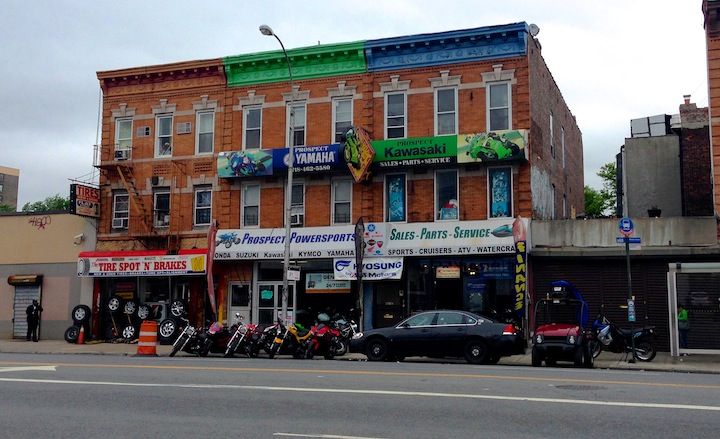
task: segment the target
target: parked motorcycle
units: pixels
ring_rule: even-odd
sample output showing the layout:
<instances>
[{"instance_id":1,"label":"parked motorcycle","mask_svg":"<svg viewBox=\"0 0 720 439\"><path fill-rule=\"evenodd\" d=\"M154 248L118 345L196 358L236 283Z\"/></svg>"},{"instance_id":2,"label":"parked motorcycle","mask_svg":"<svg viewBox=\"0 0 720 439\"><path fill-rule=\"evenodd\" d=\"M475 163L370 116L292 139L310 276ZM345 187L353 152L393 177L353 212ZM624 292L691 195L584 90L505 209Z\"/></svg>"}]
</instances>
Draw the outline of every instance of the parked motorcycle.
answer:
<instances>
[{"instance_id":1,"label":"parked motorcycle","mask_svg":"<svg viewBox=\"0 0 720 439\"><path fill-rule=\"evenodd\" d=\"M178 352L183 351L194 354L197 354L198 350L198 337L199 329L190 324L188 319L184 317L180 318L185 322L185 326L172 345L172 349L169 355L170 357L174 357Z\"/></svg>"},{"instance_id":2,"label":"parked motorcycle","mask_svg":"<svg viewBox=\"0 0 720 439\"><path fill-rule=\"evenodd\" d=\"M305 329L301 324L295 324L285 325L281 319L278 319L275 331L275 336L267 351L270 358L274 358L277 354L291 354L295 358L311 358L314 354L311 343L313 335L312 331Z\"/></svg>"},{"instance_id":3,"label":"parked motorcycle","mask_svg":"<svg viewBox=\"0 0 720 439\"><path fill-rule=\"evenodd\" d=\"M328 322L320 322L312 327L309 332L312 336L309 340L309 344L310 356L305 352L305 357L310 358L314 355L323 355L324 358L330 360L336 356L343 355L347 350L347 344L343 341L341 331L334 325L330 322L328 317Z\"/></svg>"},{"instance_id":4,"label":"parked motorcycle","mask_svg":"<svg viewBox=\"0 0 720 439\"><path fill-rule=\"evenodd\" d=\"M179 318L185 322L185 326L173 344L169 357L175 356L178 352L183 351L194 355L206 357L210 352L217 353L224 353L231 333L218 322L214 323L207 328L194 327L185 316Z\"/></svg>"},{"instance_id":5,"label":"parked motorcycle","mask_svg":"<svg viewBox=\"0 0 720 439\"><path fill-rule=\"evenodd\" d=\"M259 342L261 333L258 329L258 325L250 323L245 325L243 322L244 317L237 313L235 314L236 324L231 327L230 332L232 335L229 340L225 352L225 357L232 357L236 352L241 352L250 357L255 357L260 349Z\"/></svg>"},{"instance_id":6,"label":"parked motorcycle","mask_svg":"<svg viewBox=\"0 0 720 439\"><path fill-rule=\"evenodd\" d=\"M633 338L634 340L634 356L637 360L648 362L653 360L656 356L655 337L655 326L644 326L635 328L632 331L628 328L620 328L607 319L604 315L598 315L592 326L594 337L592 344L593 356L595 359L604 350L616 353L630 353L633 349Z\"/></svg>"},{"instance_id":7,"label":"parked motorcycle","mask_svg":"<svg viewBox=\"0 0 720 439\"><path fill-rule=\"evenodd\" d=\"M359 332L358 324L353 320L348 320L343 316L336 314L333 320L334 324L340 332L341 336L339 340L340 345L336 353L336 356L342 356L346 354L348 350L350 342L353 336Z\"/></svg>"}]
</instances>

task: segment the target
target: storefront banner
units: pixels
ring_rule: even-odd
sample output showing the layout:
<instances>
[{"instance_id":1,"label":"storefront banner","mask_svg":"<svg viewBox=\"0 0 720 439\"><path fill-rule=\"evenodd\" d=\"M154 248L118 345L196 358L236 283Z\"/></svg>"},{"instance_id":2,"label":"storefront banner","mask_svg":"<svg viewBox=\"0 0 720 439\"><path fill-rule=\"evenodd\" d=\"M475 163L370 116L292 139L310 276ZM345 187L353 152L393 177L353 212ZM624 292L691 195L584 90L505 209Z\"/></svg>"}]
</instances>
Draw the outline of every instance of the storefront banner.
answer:
<instances>
[{"instance_id":1,"label":"storefront banner","mask_svg":"<svg viewBox=\"0 0 720 439\"><path fill-rule=\"evenodd\" d=\"M343 154L344 160L348 168L356 183L364 180L368 177L370 168L376 153L372 145L367 132L363 129L359 127L352 127L345 132L345 141L343 147Z\"/></svg>"},{"instance_id":2,"label":"storefront banner","mask_svg":"<svg viewBox=\"0 0 720 439\"><path fill-rule=\"evenodd\" d=\"M99 218L100 216L100 189L94 187L78 184L70 184L70 213L78 215Z\"/></svg>"},{"instance_id":3,"label":"storefront banner","mask_svg":"<svg viewBox=\"0 0 720 439\"><path fill-rule=\"evenodd\" d=\"M333 273L306 273L305 292L308 294L349 294L351 291L351 284L349 280L336 280Z\"/></svg>"},{"instance_id":4,"label":"storefront banner","mask_svg":"<svg viewBox=\"0 0 720 439\"><path fill-rule=\"evenodd\" d=\"M505 130L486 133L466 134L458 136L457 143L457 163L481 163L496 162L506 160L527 159L527 130Z\"/></svg>"},{"instance_id":5,"label":"storefront banner","mask_svg":"<svg viewBox=\"0 0 720 439\"><path fill-rule=\"evenodd\" d=\"M272 150L248 150L225 152L219 152L217 160L217 175L221 178L233 178L263 176L268 176L273 174L273 157Z\"/></svg>"},{"instance_id":6,"label":"storefront banner","mask_svg":"<svg viewBox=\"0 0 720 439\"><path fill-rule=\"evenodd\" d=\"M342 149L340 144L329 144L331 145L311 146L298 146L294 148L294 173L300 173L329 172L343 170L346 164L341 159ZM289 148L279 148L272 150L273 162L275 173L284 174L287 170L289 162Z\"/></svg>"},{"instance_id":7,"label":"storefront banner","mask_svg":"<svg viewBox=\"0 0 720 439\"><path fill-rule=\"evenodd\" d=\"M404 265L403 257L397 258L374 258L363 261L362 280L369 280L401 279ZM335 280L357 280L357 266L354 259L350 258L335 258L333 262L334 276Z\"/></svg>"},{"instance_id":8,"label":"storefront banner","mask_svg":"<svg viewBox=\"0 0 720 439\"><path fill-rule=\"evenodd\" d=\"M190 254L186 255L159 255L112 257L82 257L78 259L78 277L113 277L136 276L198 275L206 274L206 254Z\"/></svg>"},{"instance_id":9,"label":"storefront banner","mask_svg":"<svg viewBox=\"0 0 720 439\"><path fill-rule=\"evenodd\" d=\"M457 145L458 135L445 136L398 139L373 141L372 145L375 152L374 162L384 168L390 168L409 167L421 165L447 165L457 163Z\"/></svg>"},{"instance_id":10,"label":"storefront banner","mask_svg":"<svg viewBox=\"0 0 720 439\"><path fill-rule=\"evenodd\" d=\"M364 257L405 256L445 256L489 254L512 254L516 251L513 236L513 217L480 221L444 221L420 223L366 223L364 232L365 248ZM218 231L218 243L214 255L216 260L279 260L284 258L285 228L270 229L224 229ZM296 228L291 229L291 259L351 258L355 256L354 225L344 226ZM521 223L527 227L527 219L519 219ZM527 249L531 248L528 237Z\"/></svg>"}]
</instances>

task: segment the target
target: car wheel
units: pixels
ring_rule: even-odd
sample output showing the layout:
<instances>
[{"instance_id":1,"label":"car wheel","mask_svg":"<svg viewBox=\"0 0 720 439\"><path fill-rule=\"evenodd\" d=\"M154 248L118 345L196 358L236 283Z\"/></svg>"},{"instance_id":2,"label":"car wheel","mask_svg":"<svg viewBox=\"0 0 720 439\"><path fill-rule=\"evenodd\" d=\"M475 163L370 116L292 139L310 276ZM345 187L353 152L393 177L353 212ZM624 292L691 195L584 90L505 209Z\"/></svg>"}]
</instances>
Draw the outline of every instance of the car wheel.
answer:
<instances>
[{"instance_id":1,"label":"car wheel","mask_svg":"<svg viewBox=\"0 0 720 439\"><path fill-rule=\"evenodd\" d=\"M174 341L177 336L178 326L177 322L173 319L164 319L160 324L158 328L159 336L159 340L161 344L170 344Z\"/></svg>"},{"instance_id":2,"label":"car wheel","mask_svg":"<svg viewBox=\"0 0 720 439\"><path fill-rule=\"evenodd\" d=\"M583 367L586 361L585 358L585 354L586 350L584 346L580 346L576 348L574 356L574 366L577 367Z\"/></svg>"},{"instance_id":3,"label":"car wheel","mask_svg":"<svg viewBox=\"0 0 720 439\"><path fill-rule=\"evenodd\" d=\"M134 325L128 325L123 329L122 334L123 338L124 338L128 340L132 340L136 338L137 331Z\"/></svg>"},{"instance_id":4,"label":"car wheel","mask_svg":"<svg viewBox=\"0 0 720 439\"><path fill-rule=\"evenodd\" d=\"M124 313L129 316L135 314L137 308L137 304L134 300L130 300L125 303L125 304L123 308Z\"/></svg>"},{"instance_id":5,"label":"car wheel","mask_svg":"<svg viewBox=\"0 0 720 439\"><path fill-rule=\"evenodd\" d=\"M468 363L475 364L482 364L488 356L488 351L486 345L483 341L479 340L475 340L468 342L465 348L465 358Z\"/></svg>"},{"instance_id":6,"label":"car wheel","mask_svg":"<svg viewBox=\"0 0 720 439\"><path fill-rule=\"evenodd\" d=\"M533 346L531 357L531 363L533 367L541 367L543 359L542 358L539 351L534 347Z\"/></svg>"},{"instance_id":7,"label":"car wheel","mask_svg":"<svg viewBox=\"0 0 720 439\"><path fill-rule=\"evenodd\" d=\"M109 311L113 314L115 314L120 311L122 303L122 298L116 295L113 295L108 301L107 306Z\"/></svg>"},{"instance_id":8,"label":"car wheel","mask_svg":"<svg viewBox=\"0 0 720 439\"><path fill-rule=\"evenodd\" d=\"M151 314L151 308L147 305L139 305L137 309L137 316L141 321L148 320Z\"/></svg>"},{"instance_id":9,"label":"car wheel","mask_svg":"<svg viewBox=\"0 0 720 439\"><path fill-rule=\"evenodd\" d=\"M71 326L65 331L64 338L68 343L76 344L79 336L80 328L77 326Z\"/></svg>"},{"instance_id":10,"label":"car wheel","mask_svg":"<svg viewBox=\"0 0 720 439\"><path fill-rule=\"evenodd\" d=\"M585 361L583 365L586 368L593 368L594 366L594 358L592 354L592 348L589 344L584 348L586 349L585 356Z\"/></svg>"},{"instance_id":11,"label":"car wheel","mask_svg":"<svg viewBox=\"0 0 720 439\"><path fill-rule=\"evenodd\" d=\"M186 310L184 302L181 300L175 300L171 302L170 309L171 314L176 317L180 317L184 315Z\"/></svg>"},{"instance_id":12,"label":"car wheel","mask_svg":"<svg viewBox=\"0 0 720 439\"><path fill-rule=\"evenodd\" d=\"M385 340L379 338L375 338L367 342L366 351L366 355L369 361L383 361L387 356L388 351L387 344Z\"/></svg>"},{"instance_id":13,"label":"car wheel","mask_svg":"<svg viewBox=\"0 0 720 439\"><path fill-rule=\"evenodd\" d=\"M89 319L91 314L91 310L88 306L84 305L76 305L73 309L71 313L73 321L75 325L73 326L80 326Z\"/></svg>"},{"instance_id":14,"label":"car wheel","mask_svg":"<svg viewBox=\"0 0 720 439\"><path fill-rule=\"evenodd\" d=\"M556 359L552 358L545 358L545 362L546 366L553 366L553 367L557 365L557 363Z\"/></svg>"}]
</instances>

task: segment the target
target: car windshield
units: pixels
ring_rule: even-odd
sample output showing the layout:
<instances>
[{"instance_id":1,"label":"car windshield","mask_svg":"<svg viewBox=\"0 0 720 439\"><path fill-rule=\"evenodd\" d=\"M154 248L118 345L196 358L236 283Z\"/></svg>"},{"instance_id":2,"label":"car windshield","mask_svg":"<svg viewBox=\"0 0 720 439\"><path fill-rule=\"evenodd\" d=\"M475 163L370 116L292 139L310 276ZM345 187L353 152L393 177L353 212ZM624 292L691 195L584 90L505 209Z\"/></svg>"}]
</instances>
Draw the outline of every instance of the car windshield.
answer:
<instances>
[{"instance_id":1,"label":"car windshield","mask_svg":"<svg viewBox=\"0 0 720 439\"><path fill-rule=\"evenodd\" d=\"M560 300L540 300L536 308L536 313L535 317L536 325L540 325L552 323L559 323L580 325L582 312L582 302L575 300L560 299Z\"/></svg>"}]
</instances>

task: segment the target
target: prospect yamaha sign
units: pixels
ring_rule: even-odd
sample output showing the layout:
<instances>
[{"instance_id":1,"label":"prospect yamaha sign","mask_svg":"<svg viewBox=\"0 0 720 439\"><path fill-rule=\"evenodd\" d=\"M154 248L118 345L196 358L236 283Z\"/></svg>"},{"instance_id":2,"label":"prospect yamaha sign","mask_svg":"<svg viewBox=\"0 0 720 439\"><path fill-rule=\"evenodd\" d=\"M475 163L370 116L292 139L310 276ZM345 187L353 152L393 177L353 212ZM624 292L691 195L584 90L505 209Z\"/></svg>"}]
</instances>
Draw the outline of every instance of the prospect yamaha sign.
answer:
<instances>
[{"instance_id":1,"label":"prospect yamaha sign","mask_svg":"<svg viewBox=\"0 0 720 439\"><path fill-rule=\"evenodd\" d=\"M480 221L447 221L432 223L368 223L363 238L365 242L364 260L372 258L409 256L435 256L493 254L515 254L515 246L512 232L513 218ZM214 256L218 260L279 260L284 258L285 228L268 229L227 229L218 231L218 241ZM290 240L290 258L312 259L317 258L355 258L355 232L353 224L344 226L292 228Z\"/></svg>"}]
</instances>

